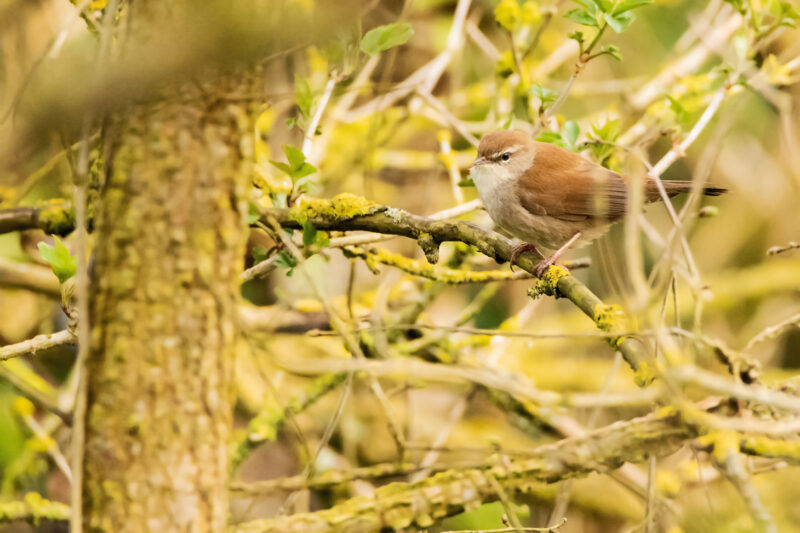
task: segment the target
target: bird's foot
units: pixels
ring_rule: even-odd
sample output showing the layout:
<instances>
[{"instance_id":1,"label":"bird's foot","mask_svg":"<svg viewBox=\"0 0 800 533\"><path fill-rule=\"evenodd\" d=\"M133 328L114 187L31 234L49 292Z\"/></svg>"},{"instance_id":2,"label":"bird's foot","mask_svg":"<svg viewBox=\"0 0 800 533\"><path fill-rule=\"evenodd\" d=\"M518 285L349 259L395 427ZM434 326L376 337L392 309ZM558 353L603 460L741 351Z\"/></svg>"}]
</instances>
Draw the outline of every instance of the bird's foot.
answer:
<instances>
[{"instance_id":1,"label":"bird's foot","mask_svg":"<svg viewBox=\"0 0 800 533\"><path fill-rule=\"evenodd\" d=\"M560 254L558 255L555 254L551 256L546 258L537 264L533 272L537 278L541 278L542 276L549 267L555 265L562 266L558 261Z\"/></svg>"},{"instance_id":2,"label":"bird's foot","mask_svg":"<svg viewBox=\"0 0 800 533\"><path fill-rule=\"evenodd\" d=\"M537 254L542 257L544 257L538 249L533 245L529 243L523 243L516 246L512 249L509 260L511 270L513 270L514 265L517 261L519 255L527 251L531 251Z\"/></svg>"},{"instance_id":3,"label":"bird's foot","mask_svg":"<svg viewBox=\"0 0 800 533\"><path fill-rule=\"evenodd\" d=\"M576 232L572 237L557 250L553 254L548 257L543 256L543 260L534 268L534 274L537 278L541 278L544 273L550 266L554 265L563 266L558 262L560 258L573 243L580 238L582 232Z\"/></svg>"}]
</instances>

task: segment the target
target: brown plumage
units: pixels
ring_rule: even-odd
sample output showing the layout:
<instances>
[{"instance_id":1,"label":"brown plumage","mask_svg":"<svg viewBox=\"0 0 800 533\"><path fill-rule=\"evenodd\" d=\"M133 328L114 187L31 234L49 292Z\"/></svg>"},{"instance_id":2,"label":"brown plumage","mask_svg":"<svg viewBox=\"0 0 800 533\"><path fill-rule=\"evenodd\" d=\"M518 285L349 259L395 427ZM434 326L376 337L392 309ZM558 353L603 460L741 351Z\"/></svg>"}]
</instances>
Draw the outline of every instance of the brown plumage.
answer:
<instances>
[{"instance_id":1,"label":"brown plumage","mask_svg":"<svg viewBox=\"0 0 800 533\"><path fill-rule=\"evenodd\" d=\"M518 192L522 205L533 214L575 221L596 217L614 221L626 214L628 201L628 184L622 176L561 147L544 142L532 141L536 154L534 162L528 174L529 179L518 181ZM673 197L678 194L691 192L692 181L662 181L668 196ZM645 202L649 203L661 200L656 181L648 176L644 185ZM704 187L703 194L711 196L716 196L728 191L718 187ZM490 144L487 148L491 150L497 147Z\"/></svg>"},{"instance_id":2,"label":"brown plumage","mask_svg":"<svg viewBox=\"0 0 800 533\"><path fill-rule=\"evenodd\" d=\"M527 242L527 248L558 249L552 262L571 244L586 244L606 231L610 223L619 219L628 212L629 196L629 185L624 177L582 157L578 154L552 144L537 142L525 133L518 131L498 131L486 135L480 142L477 159L473 165L472 176L485 207L495 222L511 233ZM692 183L688 181L662 181L669 197L691 190ZM661 199L656 181L647 177L644 186L645 202L653 202ZM704 187L703 194L715 196L727 191L719 187Z\"/></svg>"}]
</instances>

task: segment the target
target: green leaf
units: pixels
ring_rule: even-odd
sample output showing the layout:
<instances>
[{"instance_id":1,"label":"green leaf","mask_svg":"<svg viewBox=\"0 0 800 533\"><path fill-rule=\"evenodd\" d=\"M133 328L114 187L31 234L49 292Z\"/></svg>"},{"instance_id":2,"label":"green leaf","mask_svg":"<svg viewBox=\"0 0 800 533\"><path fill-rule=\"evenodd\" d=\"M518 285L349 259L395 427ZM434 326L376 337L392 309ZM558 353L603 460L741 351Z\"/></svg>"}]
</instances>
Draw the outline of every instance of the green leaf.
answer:
<instances>
[{"instance_id":1,"label":"green leaf","mask_svg":"<svg viewBox=\"0 0 800 533\"><path fill-rule=\"evenodd\" d=\"M568 121L564 126L563 137L567 143L570 147L574 147L577 139L579 135L580 131L578 124L574 121Z\"/></svg>"},{"instance_id":2,"label":"green leaf","mask_svg":"<svg viewBox=\"0 0 800 533\"><path fill-rule=\"evenodd\" d=\"M398 22L390 24L379 26L367 32L362 39L360 45L361 50L368 54L373 55L399 45L406 43L413 35L414 31L410 24L403 22Z\"/></svg>"},{"instance_id":3,"label":"green leaf","mask_svg":"<svg viewBox=\"0 0 800 533\"><path fill-rule=\"evenodd\" d=\"M273 161L269 162L281 170L295 181L314 173L317 172L317 168L305 161L305 156L302 151L290 145L284 145L283 148L289 163L289 164Z\"/></svg>"},{"instance_id":4,"label":"green leaf","mask_svg":"<svg viewBox=\"0 0 800 533\"><path fill-rule=\"evenodd\" d=\"M247 222L249 226L256 223L260 218L260 214L257 207L253 203L249 203L248 206Z\"/></svg>"},{"instance_id":5,"label":"green leaf","mask_svg":"<svg viewBox=\"0 0 800 533\"><path fill-rule=\"evenodd\" d=\"M302 194L314 191L318 186L312 179L308 177L302 177L295 181L294 190L297 194Z\"/></svg>"},{"instance_id":6,"label":"green leaf","mask_svg":"<svg viewBox=\"0 0 800 533\"><path fill-rule=\"evenodd\" d=\"M728 3L735 7L737 11L741 14L744 14L746 11L746 7L744 1L745 0L722 0L726 3Z\"/></svg>"},{"instance_id":7,"label":"green leaf","mask_svg":"<svg viewBox=\"0 0 800 533\"><path fill-rule=\"evenodd\" d=\"M621 133L621 129L619 120L607 120L602 126L592 126L593 138L601 140L613 142L618 138Z\"/></svg>"},{"instance_id":8,"label":"green leaf","mask_svg":"<svg viewBox=\"0 0 800 533\"><path fill-rule=\"evenodd\" d=\"M313 223L307 221L302 225L303 232L302 239L303 245L307 247L314 243L316 238L317 230Z\"/></svg>"},{"instance_id":9,"label":"green leaf","mask_svg":"<svg viewBox=\"0 0 800 533\"><path fill-rule=\"evenodd\" d=\"M617 15L645 5L651 4L653 0L623 0L617 4L612 13L613 15Z\"/></svg>"},{"instance_id":10,"label":"green leaf","mask_svg":"<svg viewBox=\"0 0 800 533\"><path fill-rule=\"evenodd\" d=\"M594 17L586 11L581 9L574 9L566 13L565 18L574 22L578 24L593 27L598 27L598 23L595 17Z\"/></svg>"},{"instance_id":11,"label":"green leaf","mask_svg":"<svg viewBox=\"0 0 800 533\"><path fill-rule=\"evenodd\" d=\"M310 164L311 163L304 162L301 167L294 172L293 178L300 179L306 176L313 174L317 172L317 168Z\"/></svg>"},{"instance_id":12,"label":"green leaf","mask_svg":"<svg viewBox=\"0 0 800 533\"><path fill-rule=\"evenodd\" d=\"M299 170L305 162L305 156L302 151L293 146L289 145L284 145L283 148L290 165L293 171Z\"/></svg>"},{"instance_id":13,"label":"green leaf","mask_svg":"<svg viewBox=\"0 0 800 533\"><path fill-rule=\"evenodd\" d=\"M612 9L614 4L614 0L595 0L595 2L598 6L599 10L604 13L609 13Z\"/></svg>"},{"instance_id":14,"label":"green leaf","mask_svg":"<svg viewBox=\"0 0 800 533\"><path fill-rule=\"evenodd\" d=\"M555 101L559 94L555 91L538 85L532 85L529 92L541 100L542 104L550 103Z\"/></svg>"},{"instance_id":15,"label":"green leaf","mask_svg":"<svg viewBox=\"0 0 800 533\"><path fill-rule=\"evenodd\" d=\"M328 233L324 231L317 231L314 243L317 247L322 248L326 247L330 245L330 238Z\"/></svg>"},{"instance_id":16,"label":"green leaf","mask_svg":"<svg viewBox=\"0 0 800 533\"><path fill-rule=\"evenodd\" d=\"M255 245L252 249L252 256L254 261L254 265L259 263L263 261L267 258L268 254L268 250L264 246L260 245Z\"/></svg>"},{"instance_id":17,"label":"green leaf","mask_svg":"<svg viewBox=\"0 0 800 533\"><path fill-rule=\"evenodd\" d=\"M276 167L286 174L290 176L292 176L293 172L292 168L287 164L286 163L270 160L269 162L274 166Z\"/></svg>"},{"instance_id":18,"label":"green leaf","mask_svg":"<svg viewBox=\"0 0 800 533\"><path fill-rule=\"evenodd\" d=\"M622 33L632 24L635 19L635 15L629 11L616 15L605 14L604 19L613 30L617 33Z\"/></svg>"},{"instance_id":19,"label":"green leaf","mask_svg":"<svg viewBox=\"0 0 800 533\"><path fill-rule=\"evenodd\" d=\"M619 61L621 61L622 57L618 47L614 45L604 45L599 51L598 55L605 54L610 56Z\"/></svg>"},{"instance_id":20,"label":"green leaf","mask_svg":"<svg viewBox=\"0 0 800 533\"><path fill-rule=\"evenodd\" d=\"M457 186L466 188L467 187L473 187L475 186L474 182L471 178L467 177L469 178L464 178L457 182Z\"/></svg>"},{"instance_id":21,"label":"green leaf","mask_svg":"<svg viewBox=\"0 0 800 533\"><path fill-rule=\"evenodd\" d=\"M595 15L598 10L598 5L592 0L572 0L576 3L583 7L585 11L591 15Z\"/></svg>"},{"instance_id":22,"label":"green leaf","mask_svg":"<svg viewBox=\"0 0 800 533\"><path fill-rule=\"evenodd\" d=\"M666 95L670 103L670 107L674 114L679 125L689 125L692 121L692 116L690 112L676 99L670 95Z\"/></svg>"},{"instance_id":23,"label":"green leaf","mask_svg":"<svg viewBox=\"0 0 800 533\"><path fill-rule=\"evenodd\" d=\"M41 258L50 265L54 273L62 284L76 274L77 264L76 258L71 256L68 250L58 237L54 237L55 247L43 242L39 242L38 246Z\"/></svg>"},{"instance_id":24,"label":"green leaf","mask_svg":"<svg viewBox=\"0 0 800 533\"><path fill-rule=\"evenodd\" d=\"M282 251L276 256L274 264L280 268L288 269L287 275L291 275L292 271L298 264L297 260L290 252L286 251Z\"/></svg>"},{"instance_id":25,"label":"green leaf","mask_svg":"<svg viewBox=\"0 0 800 533\"><path fill-rule=\"evenodd\" d=\"M536 139L538 141L556 145L562 147L567 148L566 144L563 139L560 133L549 131L545 131L540 134Z\"/></svg>"},{"instance_id":26,"label":"green leaf","mask_svg":"<svg viewBox=\"0 0 800 533\"><path fill-rule=\"evenodd\" d=\"M307 118L310 116L313 103L313 95L307 81L303 78L295 74L295 101L303 117Z\"/></svg>"},{"instance_id":27,"label":"green leaf","mask_svg":"<svg viewBox=\"0 0 800 533\"><path fill-rule=\"evenodd\" d=\"M568 35L569 38L574 40L578 42L581 46L585 41L583 33L584 32L578 31L576 31L569 34Z\"/></svg>"}]
</instances>

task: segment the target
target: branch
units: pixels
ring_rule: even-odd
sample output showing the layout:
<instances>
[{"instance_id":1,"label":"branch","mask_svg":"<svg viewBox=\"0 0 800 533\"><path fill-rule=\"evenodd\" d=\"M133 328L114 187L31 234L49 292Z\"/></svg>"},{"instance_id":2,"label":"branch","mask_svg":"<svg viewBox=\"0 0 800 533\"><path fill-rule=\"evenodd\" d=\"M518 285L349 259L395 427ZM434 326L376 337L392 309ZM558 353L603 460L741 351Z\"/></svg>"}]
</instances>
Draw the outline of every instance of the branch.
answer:
<instances>
[{"instance_id":1,"label":"branch","mask_svg":"<svg viewBox=\"0 0 800 533\"><path fill-rule=\"evenodd\" d=\"M365 199L349 194L341 194L329 200L304 197L291 209L262 209L262 215L275 218L284 228L302 229L302 222L308 221L320 230L351 231L369 231L377 233L399 235L416 239L430 263L437 263L439 244L448 241L459 241L473 246L483 254L500 262L508 261L514 242L497 233L465 221L438 220L409 213L403 210L375 204ZM562 268L552 266L536 284L531 295L536 297L542 294L567 298L592 319L601 330L611 333L624 331L627 318L621 308L605 304L584 285ZM621 352L626 361L637 373L637 383L644 385L652 381L652 367L647 361L649 357L641 341L627 335L619 335L610 337L609 343ZM539 258L530 252L520 254L517 265L532 274Z\"/></svg>"},{"instance_id":2,"label":"branch","mask_svg":"<svg viewBox=\"0 0 800 533\"><path fill-rule=\"evenodd\" d=\"M51 334L38 335L28 340L0 348L0 361L4 361L16 357L27 355L35 355L36 352L65 344L76 344L77 340L73 332L69 330L64 330Z\"/></svg>"},{"instance_id":3,"label":"branch","mask_svg":"<svg viewBox=\"0 0 800 533\"><path fill-rule=\"evenodd\" d=\"M344 470L338 469L327 470L311 478L301 475L251 482L234 482L230 484L230 492L241 496L260 496L278 491L319 490L325 490L357 480L385 478L385 477L406 475L421 471L424 467L409 463L396 463L380 463L373 465Z\"/></svg>"},{"instance_id":4,"label":"branch","mask_svg":"<svg viewBox=\"0 0 800 533\"><path fill-rule=\"evenodd\" d=\"M49 234L66 235L74 229L75 217L71 202L61 199L55 199L39 202L36 206L28 207L18 207L0 211L0 234L31 229L40 229Z\"/></svg>"},{"instance_id":5,"label":"branch","mask_svg":"<svg viewBox=\"0 0 800 533\"><path fill-rule=\"evenodd\" d=\"M641 460L650 455L663 455L675 451L684 440L692 436L680 423L678 416L648 417L616 423L577 439L566 439L553 444L540 447L531 452L531 458L487 467L444 471L415 483L393 483L377 489L374 497L356 497L326 510L271 519L262 519L234 526L233 533L299 532L314 533L356 530L366 532L378 531L382 528L402 529L410 526L429 527L437 519L458 513L484 503L497 500L498 496L491 479L496 479L508 491L524 492L536 481L550 483L596 471L605 471L619 468L624 462Z\"/></svg>"},{"instance_id":6,"label":"branch","mask_svg":"<svg viewBox=\"0 0 800 533\"><path fill-rule=\"evenodd\" d=\"M231 459L231 471L235 471L253 450L265 442L276 440L278 432L288 419L299 414L315 403L323 396L345 382L348 374L343 373L322 376L311 383L301 394L290 399L285 408L274 407L268 407L259 412L249 423L245 434L232 445L233 453ZM307 476L301 476L305 480Z\"/></svg>"},{"instance_id":7,"label":"branch","mask_svg":"<svg viewBox=\"0 0 800 533\"><path fill-rule=\"evenodd\" d=\"M8 286L30 290L39 293L54 297L61 297L61 287L58 280L50 268L32 263L27 263L11 260L4 257L0 257L0 286Z\"/></svg>"},{"instance_id":8,"label":"branch","mask_svg":"<svg viewBox=\"0 0 800 533\"><path fill-rule=\"evenodd\" d=\"M275 332L280 333L300 333L312 330L330 330L330 319L326 311L313 311L307 312L291 309L278 305L267 306L239 305L239 318L244 331L251 333Z\"/></svg>"},{"instance_id":9,"label":"branch","mask_svg":"<svg viewBox=\"0 0 800 533\"><path fill-rule=\"evenodd\" d=\"M42 520L65 521L69 520L69 507L62 503L47 500L37 493L30 492L26 494L23 501L18 501L0 502L0 524L16 521L27 521L37 526Z\"/></svg>"},{"instance_id":10,"label":"branch","mask_svg":"<svg viewBox=\"0 0 800 533\"><path fill-rule=\"evenodd\" d=\"M446 284L458 284L479 283L525 279L532 279L532 275L524 271L497 270L477 271L454 269L442 266L430 264L419 260L411 259L384 249L375 248L365 249L354 247L344 248L346 255L362 258L369 269L376 273L379 264L391 266L410 274Z\"/></svg>"},{"instance_id":11,"label":"branch","mask_svg":"<svg viewBox=\"0 0 800 533\"><path fill-rule=\"evenodd\" d=\"M645 390L635 389L629 392L580 393L582 392L561 393L538 389L522 375L502 371L496 368L456 364L433 363L409 357L394 357L383 360L360 360L349 358L328 357L324 358L313 357L281 356L276 355L273 360L278 367L293 374L334 376L347 373L362 372L377 376L396 377L418 381L448 383L470 383L482 386L490 390L508 394L520 401L532 402L539 406L588 408L610 406L647 406L658 400L662 393L655 386ZM785 400L786 395L779 395L777 401Z\"/></svg>"}]
</instances>

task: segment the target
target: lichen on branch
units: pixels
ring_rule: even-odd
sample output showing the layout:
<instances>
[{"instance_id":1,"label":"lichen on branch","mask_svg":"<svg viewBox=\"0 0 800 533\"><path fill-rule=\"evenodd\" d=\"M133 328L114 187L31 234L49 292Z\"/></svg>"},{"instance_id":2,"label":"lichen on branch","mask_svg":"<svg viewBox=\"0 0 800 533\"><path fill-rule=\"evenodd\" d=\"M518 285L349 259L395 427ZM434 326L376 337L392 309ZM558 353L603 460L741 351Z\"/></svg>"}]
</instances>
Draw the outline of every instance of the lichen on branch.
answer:
<instances>
[{"instance_id":1,"label":"lichen on branch","mask_svg":"<svg viewBox=\"0 0 800 533\"><path fill-rule=\"evenodd\" d=\"M338 195L331 200L317 199L306 199L302 205L291 209L263 208L261 213L265 219L272 216L282 227L300 229L305 222L311 222L317 229L340 231L370 231L378 233L404 236L425 242L424 251L429 261L437 255L431 248L447 241L456 241L474 246L479 252L502 263L509 259L514 243L504 236L466 221L450 220L439 220L412 214L404 210L376 204L355 195ZM537 284L534 295L544 294L568 298L602 329L608 326L607 313L595 313L605 304L582 283L560 267L551 267ZM610 344L620 351L628 364L635 372L650 358L641 340L630 336L611 337ZM532 275L539 258L530 252L523 252L517 260L518 266ZM649 371L640 376L637 382L642 385L650 383L655 376ZM614 313L615 320L620 323L628 321L622 310Z\"/></svg>"}]
</instances>

